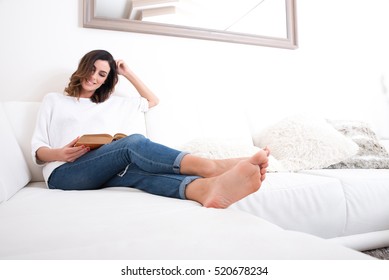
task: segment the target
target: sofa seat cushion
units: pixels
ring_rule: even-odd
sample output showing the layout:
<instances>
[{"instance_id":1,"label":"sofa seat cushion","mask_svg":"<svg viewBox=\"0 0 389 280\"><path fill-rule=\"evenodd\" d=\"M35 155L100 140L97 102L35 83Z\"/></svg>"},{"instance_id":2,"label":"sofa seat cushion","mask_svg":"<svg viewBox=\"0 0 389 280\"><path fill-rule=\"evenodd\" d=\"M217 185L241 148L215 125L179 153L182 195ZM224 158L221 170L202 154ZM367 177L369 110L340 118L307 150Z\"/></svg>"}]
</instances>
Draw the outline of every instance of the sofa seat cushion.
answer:
<instances>
[{"instance_id":1,"label":"sofa seat cushion","mask_svg":"<svg viewBox=\"0 0 389 280\"><path fill-rule=\"evenodd\" d=\"M0 218L3 227L0 233L0 259L132 259L172 260L201 259L245 259L303 259L372 259L366 255L343 247L304 233L286 231L264 220L240 211L213 209L204 208L192 201L173 199L151 195L138 190L120 187L91 191L72 191L48 190L43 183L33 183L21 190L5 204L0 205Z\"/></svg>"},{"instance_id":2,"label":"sofa seat cushion","mask_svg":"<svg viewBox=\"0 0 389 280\"><path fill-rule=\"evenodd\" d=\"M334 170L314 170L304 171L305 174L317 175L321 177L333 178L338 180L341 184L344 195L346 205L346 213L347 217L343 235L347 235L360 234L375 231L389 230L389 169L336 169Z\"/></svg>"},{"instance_id":3,"label":"sofa seat cushion","mask_svg":"<svg viewBox=\"0 0 389 280\"><path fill-rule=\"evenodd\" d=\"M0 145L0 152L1 156L0 163L0 204L10 198L30 181L31 175L22 152L14 135L14 131L9 123L9 119L5 112L3 103L0 103L0 126L1 130Z\"/></svg>"},{"instance_id":4,"label":"sofa seat cushion","mask_svg":"<svg viewBox=\"0 0 389 280\"><path fill-rule=\"evenodd\" d=\"M237 202L229 207L238 210L242 210L248 212L265 219L285 229L299 231L308 233L325 238L330 238L342 235L347 217L345 197L340 182L335 178L331 178L307 174L291 173L284 172L280 173L268 173L266 179L263 183L259 191Z\"/></svg>"},{"instance_id":5,"label":"sofa seat cushion","mask_svg":"<svg viewBox=\"0 0 389 280\"><path fill-rule=\"evenodd\" d=\"M267 177L259 191L245 198L230 207L248 212L263 218L286 229L301 231L325 238L333 238L373 232L389 230L389 170L385 169L354 169L350 170L342 169L325 169L321 170L307 170L296 173L268 173Z\"/></svg>"}]
</instances>

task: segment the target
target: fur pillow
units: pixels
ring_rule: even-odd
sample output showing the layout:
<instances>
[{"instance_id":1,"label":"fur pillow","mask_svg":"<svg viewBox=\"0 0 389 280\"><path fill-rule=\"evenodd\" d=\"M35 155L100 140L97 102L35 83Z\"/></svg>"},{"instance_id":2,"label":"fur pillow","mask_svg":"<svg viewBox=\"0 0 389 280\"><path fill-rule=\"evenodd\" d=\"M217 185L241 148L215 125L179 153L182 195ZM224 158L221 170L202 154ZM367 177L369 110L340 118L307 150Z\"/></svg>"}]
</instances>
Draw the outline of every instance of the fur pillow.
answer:
<instances>
[{"instance_id":1,"label":"fur pillow","mask_svg":"<svg viewBox=\"0 0 389 280\"><path fill-rule=\"evenodd\" d=\"M254 138L255 145L261 147L268 146L272 154L281 164L286 169L290 171L295 171L307 169L317 169L326 167L344 160L356 154L358 150L358 145L348 138L339 132L324 119L311 116L296 115L282 120L264 130Z\"/></svg>"},{"instance_id":2,"label":"fur pillow","mask_svg":"<svg viewBox=\"0 0 389 280\"><path fill-rule=\"evenodd\" d=\"M384 146L380 144L378 138L375 133L367 123L356 121L333 121L327 121L336 129L344 135L354 141L359 147L358 153L350 158L336 164L327 167L332 169L349 168L356 168L367 169L371 168L376 169L389 169L389 155Z\"/></svg>"},{"instance_id":3,"label":"fur pillow","mask_svg":"<svg viewBox=\"0 0 389 280\"><path fill-rule=\"evenodd\" d=\"M183 151L189 152L194 155L205 158L214 159L222 159L233 158L250 157L261 149L253 145L243 145L233 140L211 138L203 139L195 139L177 147L176 148ZM269 167L267 168L268 172L272 172L285 171L281 164L271 155L269 157Z\"/></svg>"}]
</instances>

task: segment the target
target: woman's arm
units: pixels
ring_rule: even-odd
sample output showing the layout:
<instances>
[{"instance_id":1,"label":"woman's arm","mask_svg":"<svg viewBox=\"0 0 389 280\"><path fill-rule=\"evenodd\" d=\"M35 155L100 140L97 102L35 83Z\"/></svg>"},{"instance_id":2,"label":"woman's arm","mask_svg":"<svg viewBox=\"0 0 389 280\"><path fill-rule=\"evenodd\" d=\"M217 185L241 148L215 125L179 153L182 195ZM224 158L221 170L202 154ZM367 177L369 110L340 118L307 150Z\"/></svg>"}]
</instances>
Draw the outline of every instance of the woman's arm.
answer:
<instances>
[{"instance_id":1,"label":"woman's arm","mask_svg":"<svg viewBox=\"0 0 389 280\"><path fill-rule=\"evenodd\" d=\"M117 64L118 74L122 75L128 79L133 85L142 97L143 97L148 100L149 106L149 108L151 108L157 105L158 105L159 101L158 97L143 83L127 65L123 60L117 60Z\"/></svg>"},{"instance_id":2,"label":"woman's arm","mask_svg":"<svg viewBox=\"0 0 389 280\"><path fill-rule=\"evenodd\" d=\"M53 149L54 148L44 147L40 147L36 152L36 157L38 161L45 162L61 161L66 162L72 162L86 153L90 150L89 148L84 146L74 147L78 139L79 138L76 138L68 144L61 148Z\"/></svg>"}]
</instances>

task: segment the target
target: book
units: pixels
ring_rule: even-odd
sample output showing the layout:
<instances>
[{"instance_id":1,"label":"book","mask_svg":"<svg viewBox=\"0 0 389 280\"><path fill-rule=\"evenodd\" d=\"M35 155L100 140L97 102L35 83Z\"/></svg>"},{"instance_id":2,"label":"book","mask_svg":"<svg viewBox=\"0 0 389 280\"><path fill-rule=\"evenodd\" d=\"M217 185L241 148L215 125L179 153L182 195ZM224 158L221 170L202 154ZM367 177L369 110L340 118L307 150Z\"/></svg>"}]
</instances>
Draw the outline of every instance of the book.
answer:
<instances>
[{"instance_id":1,"label":"book","mask_svg":"<svg viewBox=\"0 0 389 280\"><path fill-rule=\"evenodd\" d=\"M104 145L120 139L125 137L128 136L122 133L116 133L115 135L105 134L85 134L80 137L74 146L76 147L81 146L85 146L90 148L91 150L96 149Z\"/></svg>"}]
</instances>

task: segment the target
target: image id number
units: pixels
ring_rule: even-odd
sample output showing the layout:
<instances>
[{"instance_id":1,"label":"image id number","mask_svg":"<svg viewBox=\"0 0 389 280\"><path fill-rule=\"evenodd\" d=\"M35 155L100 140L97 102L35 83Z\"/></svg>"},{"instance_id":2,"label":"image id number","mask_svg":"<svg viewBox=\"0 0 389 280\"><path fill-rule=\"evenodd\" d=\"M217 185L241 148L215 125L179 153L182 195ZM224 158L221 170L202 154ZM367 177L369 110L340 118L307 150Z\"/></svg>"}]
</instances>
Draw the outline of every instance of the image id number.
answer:
<instances>
[{"instance_id":1,"label":"image id number","mask_svg":"<svg viewBox=\"0 0 389 280\"><path fill-rule=\"evenodd\" d=\"M231 275L267 275L268 273L268 268L266 267L215 267L214 271L216 276Z\"/></svg>"}]
</instances>

